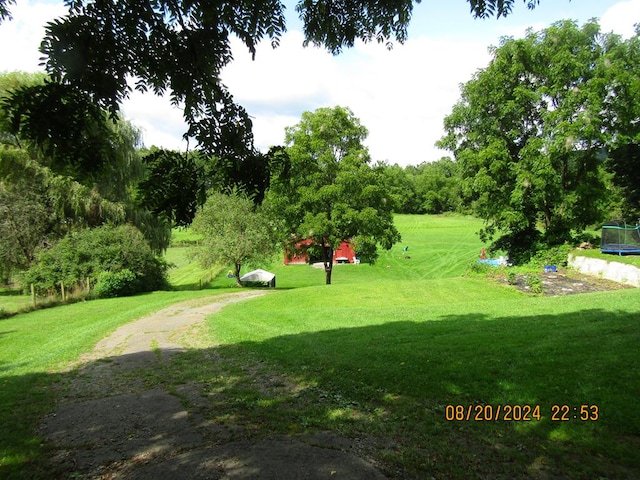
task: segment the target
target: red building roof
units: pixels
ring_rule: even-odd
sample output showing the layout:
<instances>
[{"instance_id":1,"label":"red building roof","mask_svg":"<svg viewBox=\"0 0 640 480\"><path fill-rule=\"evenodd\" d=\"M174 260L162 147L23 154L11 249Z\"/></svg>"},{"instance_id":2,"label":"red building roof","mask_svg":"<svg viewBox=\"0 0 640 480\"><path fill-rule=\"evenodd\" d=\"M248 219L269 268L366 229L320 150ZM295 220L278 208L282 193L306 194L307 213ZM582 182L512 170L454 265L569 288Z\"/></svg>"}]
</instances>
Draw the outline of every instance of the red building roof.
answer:
<instances>
[{"instance_id":1,"label":"red building roof","mask_svg":"<svg viewBox=\"0 0 640 480\"><path fill-rule=\"evenodd\" d=\"M284 265L299 264L303 264L312 263L314 259L310 258L306 250L306 249L312 242L309 238L296 243L296 252L285 252L284 257ZM333 251L333 263L355 263L356 253L351 243L345 240Z\"/></svg>"}]
</instances>

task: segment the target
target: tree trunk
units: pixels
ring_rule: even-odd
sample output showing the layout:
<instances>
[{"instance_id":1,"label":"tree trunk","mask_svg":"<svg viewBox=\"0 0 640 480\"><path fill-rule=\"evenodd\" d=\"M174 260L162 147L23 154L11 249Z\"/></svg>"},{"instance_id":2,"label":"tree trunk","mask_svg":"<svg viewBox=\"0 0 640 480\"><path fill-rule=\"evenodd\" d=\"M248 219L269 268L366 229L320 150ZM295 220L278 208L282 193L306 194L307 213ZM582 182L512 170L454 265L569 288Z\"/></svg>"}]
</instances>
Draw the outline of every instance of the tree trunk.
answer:
<instances>
[{"instance_id":1,"label":"tree trunk","mask_svg":"<svg viewBox=\"0 0 640 480\"><path fill-rule=\"evenodd\" d=\"M236 283L238 287L243 287L242 283L240 281L240 274L241 264L236 263L235 266L235 275Z\"/></svg>"},{"instance_id":2,"label":"tree trunk","mask_svg":"<svg viewBox=\"0 0 640 480\"><path fill-rule=\"evenodd\" d=\"M324 258L323 260L324 264L324 268L326 276L326 284L329 285L331 284L331 280L333 261L333 249L328 245L324 245L323 248L324 254Z\"/></svg>"}]
</instances>

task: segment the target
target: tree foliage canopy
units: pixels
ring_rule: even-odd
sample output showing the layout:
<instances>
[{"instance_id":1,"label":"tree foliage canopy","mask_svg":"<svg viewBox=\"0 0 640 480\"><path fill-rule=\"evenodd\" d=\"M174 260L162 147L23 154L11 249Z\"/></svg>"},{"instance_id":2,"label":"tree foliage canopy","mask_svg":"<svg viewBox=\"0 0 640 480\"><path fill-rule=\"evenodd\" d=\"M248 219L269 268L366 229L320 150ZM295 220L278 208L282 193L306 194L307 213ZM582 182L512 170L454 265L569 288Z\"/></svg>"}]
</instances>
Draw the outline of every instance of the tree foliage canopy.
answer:
<instances>
[{"instance_id":1,"label":"tree foliage canopy","mask_svg":"<svg viewBox=\"0 0 640 480\"><path fill-rule=\"evenodd\" d=\"M553 244L567 240L571 233L601 220L608 205L607 178L604 172L606 149L620 141L622 131L631 128L637 136L637 110L633 127L627 123L634 115L621 116L628 104L619 94L618 80L606 77L618 62L612 53L618 51L624 43L619 36L601 33L597 23L591 21L580 28L573 22L564 20L538 33L530 31L523 39L506 39L495 49L490 64L462 87L461 98L445 121L446 136L439 143L454 152L463 178L463 194L473 203L475 212L488 222L482 233L488 239L498 232L502 235L496 246L504 247L514 256L527 251L540 239L538 226L544 226L544 242ZM637 78L640 62L631 66Z\"/></svg>"},{"instance_id":2,"label":"tree foliage canopy","mask_svg":"<svg viewBox=\"0 0 640 480\"><path fill-rule=\"evenodd\" d=\"M15 138L30 142L39 152L40 158L57 172L85 179L99 175L113 158L111 141L112 133L103 111L82 92L69 86L44 80L42 85L24 86L12 91L3 102L3 109L6 113L11 131Z\"/></svg>"},{"instance_id":3,"label":"tree foliage canopy","mask_svg":"<svg viewBox=\"0 0 640 480\"><path fill-rule=\"evenodd\" d=\"M138 184L140 203L151 210L155 215L159 215L166 219L171 225L184 226L191 224L199 205L204 203L205 195L202 170L195 161L193 157L179 152L161 149L152 151L143 157L148 171L146 178Z\"/></svg>"},{"instance_id":4,"label":"tree foliage canopy","mask_svg":"<svg viewBox=\"0 0 640 480\"><path fill-rule=\"evenodd\" d=\"M72 230L101 225L106 222L117 224L128 222L138 226L155 250L159 251L167 247L170 233L167 224L134 203L135 187L145 173L138 149L140 142L139 130L119 117L111 117L87 101L87 97L69 86L51 82L43 73L10 72L0 75L0 206L3 213L0 228L4 241L1 246L0 263L4 279L9 279L11 272L29 267L34 260L35 247L45 245L50 246Z\"/></svg>"},{"instance_id":5,"label":"tree foliage canopy","mask_svg":"<svg viewBox=\"0 0 640 480\"><path fill-rule=\"evenodd\" d=\"M401 238L393 223L393 202L387 191L382 173L371 166L368 152L362 143L366 137L367 131L349 109L341 107L318 109L314 112L305 112L297 125L287 128L285 137L290 163L285 173L273 181L267 200L271 209L282 218L287 229L293 235L289 241L294 244L299 240L310 239L313 246L324 260L327 284L331 283L333 251L343 240L351 240L355 245L356 251L363 261L376 261L378 244L388 249Z\"/></svg>"},{"instance_id":6,"label":"tree foliage canopy","mask_svg":"<svg viewBox=\"0 0 640 480\"><path fill-rule=\"evenodd\" d=\"M10 272L29 267L35 259L36 248L53 242L75 228L101 225L106 221L117 223L123 223L126 216L125 205L107 200L94 188L90 188L75 181L70 177L56 174L31 158L27 150L6 146L0 149L0 239L0 268L8 279Z\"/></svg>"},{"instance_id":7,"label":"tree foliage canopy","mask_svg":"<svg viewBox=\"0 0 640 480\"><path fill-rule=\"evenodd\" d=\"M1 275L0 282L8 280L13 270L27 268L35 258L35 250L43 241L48 225L46 208L37 196L30 192L18 192L7 187L5 183L0 180L0 239L0 271Z\"/></svg>"},{"instance_id":8,"label":"tree foliage canopy","mask_svg":"<svg viewBox=\"0 0 640 480\"><path fill-rule=\"evenodd\" d=\"M605 129L609 156L607 164L614 177L614 183L620 188L623 201L621 207L622 216L632 222L640 222L640 35L636 35L624 42L610 42L606 61L600 64L598 73L603 79L604 98L602 111L604 115L603 124Z\"/></svg>"},{"instance_id":9,"label":"tree foliage canopy","mask_svg":"<svg viewBox=\"0 0 640 480\"><path fill-rule=\"evenodd\" d=\"M109 116L105 110L93 105L87 95L70 86L52 82L40 76L34 79L13 73L0 77L9 88L3 92L0 108L0 138L3 143L19 147L28 155L29 170L37 170L38 174L28 179L32 189L36 190L50 203L55 203L56 219L69 227L98 225L106 221L120 223L127 221L139 227L157 252L168 247L170 231L168 222L151 214L134 201L135 187L146 174L138 149L140 143L140 131L118 116ZM55 229L49 232L50 241L58 237ZM65 214L58 214L63 207ZM55 227L54 222L49 221L51 227ZM5 150L2 155L11 153Z\"/></svg>"}]
</instances>

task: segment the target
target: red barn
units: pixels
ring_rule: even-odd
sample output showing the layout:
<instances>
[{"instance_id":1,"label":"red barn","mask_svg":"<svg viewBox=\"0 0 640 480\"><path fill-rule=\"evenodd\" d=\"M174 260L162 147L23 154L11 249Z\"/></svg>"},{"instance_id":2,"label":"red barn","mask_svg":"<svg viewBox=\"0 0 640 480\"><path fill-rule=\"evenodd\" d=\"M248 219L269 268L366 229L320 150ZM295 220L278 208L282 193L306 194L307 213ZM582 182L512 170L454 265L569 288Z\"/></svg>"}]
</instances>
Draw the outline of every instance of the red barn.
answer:
<instances>
[{"instance_id":1,"label":"red barn","mask_svg":"<svg viewBox=\"0 0 640 480\"><path fill-rule=\"evenodd\" d=\"M296 252L292 253L285 251L284 258L284 265L313 263L316 261L322 261L322 259L318 259L310 258L305 248L311 244L311 240L307 239L301 241L296 244ZM338 248L333 251L333 263L356 263L356 254L351 243L348 241L342 241Z\"/></svg>"}]
</instances>

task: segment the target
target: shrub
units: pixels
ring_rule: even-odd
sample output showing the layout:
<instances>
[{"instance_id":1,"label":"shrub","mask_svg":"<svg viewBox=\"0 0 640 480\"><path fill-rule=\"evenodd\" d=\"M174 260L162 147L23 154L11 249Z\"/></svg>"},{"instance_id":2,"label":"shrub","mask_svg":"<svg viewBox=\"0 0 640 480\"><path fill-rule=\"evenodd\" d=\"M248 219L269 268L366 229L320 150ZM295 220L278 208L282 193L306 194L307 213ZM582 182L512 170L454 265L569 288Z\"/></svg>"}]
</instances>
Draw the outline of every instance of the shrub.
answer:
<instances>
[{"instance_id":1,"label":"shrub","mask_svg":"<svg viewBox=\"0 0 640 480\"><path fill-rule=\"evenodd\" d=\"M509 285L516 285L517 281L517 275L515 272L511 271L510 270L507 274L507 281Z\"/></svg>"},{"instance_id":2,"label":"shrub","mask_svg":"<svg viewBox=\"0 0 640 480\"><path fill-rule=\"evenodd\" d=\"M573 249L572 245L567 244L562 245L542 248L536 252L530 262L533 266L540 267L548 265L566 266L568 261L568 255Z\"/></svg>"},{"instance_id":3,"label":"shrub","mask_svg":"<svg viewBox=\"0 0 640 480\"><path fill-rule=\"evenodd\" d=\"M486 275L494 271L495 267L492 266L485 263L483 263L476 261L472 261L467 268L467 274L473 274Z\"/></svg>"},{"instance_id":4,"label":"shrub","mask_svg":"<svg viewBox=\"0 0 640 480\"><path fill-rule=\"evenodd\" d=\"M125 225L117 227L105 226L73 232L48 249L43 249L38 253L36 262L25 275L24 285L34 284L38 294L60 292L60 282L64 282L65 288L70 290L76 286L81 287L86 284L87 279L96 279L105 273L114 274L127 270L129 274L124 274L120 277L103 277L103 287L108 291L115 291L119 289L105 288L105 283L115 286L116 283L127 284L127 294L156 290L166 286L166 262L155 256L141 232L133 226ZM126 280L130 274L134 276L135 282Z\"/></svg>"},{"instance_id":5,"label":"shrub","mask_svg":"<svg viewBox=\"0 0 640 480\"><path fill-rule=\"evenodd\" d=\"M94 293L97 297L104 298L110 298L131 295L139 291L138 280L135 274L128 269L124 269L117 272L103 272L98 276L98 280L94 288Z\"/></svg>"},{"instance_id":6,"label":"shrub","mask_svg":"<svg viewBox=\"0 0 640 480\"><path fill-rule=\"evenodd\" d=\"M509 261L515 265L523 265L530 261L535 252L539 250L540 246L540 232L533 228L527 228L506 233L492 243L490 247L491 251L506 251L509 257ZM481 240L485 240L490 232L485 232L481 231Z\"/></svg>"},{"instance_id":7,"label":"shrub","mask_svg":"<svg viewBox=\"0 0 640 480\"><path fill-rule=\"evenodd\" d=\"M574 240L576 244L586 243L593 245L600 245L600 233L590 232L585 231L575 236Z\"/></svg>"},{"instance_id":8,"label":"shrub","mask_svg":"<svg viewBox=\"0 0 640 480\"><path fill-rule=\"evenodd\" d=\"M528 285L530 289L530 292L534 294L539 294L543 293L543 285L541 280L539 276L537 275L529 275L526 280Z\"/></svg>"}]
</instances>

